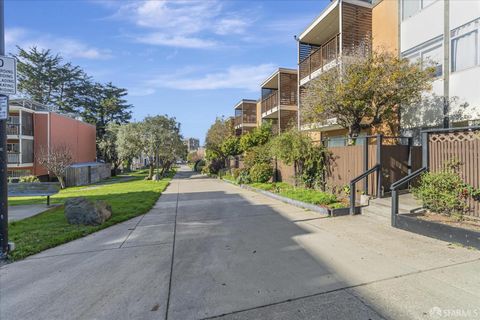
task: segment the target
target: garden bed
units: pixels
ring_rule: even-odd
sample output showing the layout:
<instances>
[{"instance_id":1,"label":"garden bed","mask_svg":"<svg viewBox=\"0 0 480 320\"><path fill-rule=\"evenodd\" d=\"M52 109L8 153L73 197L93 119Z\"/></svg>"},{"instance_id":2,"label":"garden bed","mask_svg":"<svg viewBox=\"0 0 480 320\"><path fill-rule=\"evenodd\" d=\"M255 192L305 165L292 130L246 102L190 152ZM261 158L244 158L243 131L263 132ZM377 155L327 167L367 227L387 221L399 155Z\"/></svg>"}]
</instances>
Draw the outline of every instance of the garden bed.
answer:
<instances>
[{"instance_id":1,"label":"garden bed","mask_svg":"<svg viewBox=\"0 0 480 320\"><path fill-rule=\"evenodd\" d=\"M440 223L438 217L432 218L427 215L422 216L418 214L399 214L396 218L395 227L422 235L451 243L460 244L469 247L480 249L480 231L472 229L466 229L464 224L455 225L454 223L444 221Z\"/></svg>"},{"instance_id":2,"label":"garden bed","mask_svg":"<svg viewBox=\"0 0 480 320\"><path fill-rule=\"evenodd\" d=\"M267 196L295 206L314 211L327 216L337 216L348 215L349 213L348 203L340 201L335 195L329 193L316 190L295 187L283 182L277 183L266 183L238 184L232 180L224 177L223 180L249 190L263 194ZM356 207L356 214L360 213L360 207Z\"/></svg>"},{"instance_id":3,"label":"garden bed","mask_svg":"<svg viewBox=\"0 0 480 320\"><path fill-rule=\"evenodd\" d=\"M423 212L411 214L408 216L412 216L422 220L438 223L446 225L453 227L466 229L478 232L480 232L480 221L476 220L470 220L467 218L463 220L459 220L455 218L448 216L434 213L427 211Z\"/></svg>"}]
</instances>

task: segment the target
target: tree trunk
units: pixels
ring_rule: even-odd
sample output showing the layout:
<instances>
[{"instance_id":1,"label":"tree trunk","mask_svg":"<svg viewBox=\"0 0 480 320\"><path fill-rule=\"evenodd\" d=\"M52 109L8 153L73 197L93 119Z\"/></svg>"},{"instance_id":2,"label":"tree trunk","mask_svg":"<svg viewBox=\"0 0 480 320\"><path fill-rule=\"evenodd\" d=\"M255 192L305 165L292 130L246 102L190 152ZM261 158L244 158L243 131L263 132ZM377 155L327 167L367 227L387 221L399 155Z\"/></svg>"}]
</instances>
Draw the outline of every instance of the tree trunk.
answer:
<instances>
[{"instance_id":1,"label":"tree trunk","mask_svg":"<svg viewBox=\"0 0 480 320\"><path fill-rule=\"evenodd\" d=\"M61 176L57 176L57 178L60 184L61 188L61 189L65 189L66 188L64 178Z\"/></svg>"},{"instance_id":2,"label":"tree trunk","mask_svg":"<svg viewBox=\"0 0 480 320\"><path fill-rule=\"evenodd\" d=\"M148 180L152 180L154 173L154 164L153 162L149 162L149 173L147 178Z\"/></svg>"},{"instance_id":3,"label":"tree trunk","mask_svg":"<svg viewBox=\"0 0 480 320\"><path fill-rule=\"evenodd\" d=\"M349 138L348 145L355 145L356 143L357 137L360 135L361 131L361 124L359 123L353 123L349 128L349 134L348 132Z\"/></svg>"}]
</instances>

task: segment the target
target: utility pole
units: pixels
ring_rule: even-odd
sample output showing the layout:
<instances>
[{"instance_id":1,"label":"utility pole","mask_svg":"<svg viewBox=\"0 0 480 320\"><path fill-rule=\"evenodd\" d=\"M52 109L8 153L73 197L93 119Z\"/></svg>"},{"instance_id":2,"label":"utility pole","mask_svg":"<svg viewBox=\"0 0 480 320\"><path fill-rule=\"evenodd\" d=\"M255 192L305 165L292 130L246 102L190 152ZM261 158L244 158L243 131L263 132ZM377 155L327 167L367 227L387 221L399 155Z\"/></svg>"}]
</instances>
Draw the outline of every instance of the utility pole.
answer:
<instances>
[{"instance_id":1,"label":"utility pole","mask_svg":"<svg viewBox=\"0 0 480 320\"><path fill-rule=\"evenodd\" d=\"M7 130L7 119L0 118L0 260L6 257L9 248L8 241L8 203L7 180ZM4 24L4 0L0 0L0 56L5 56ZM0 103L6 100L6 106L7 110L6 114L6 118L8 118L8 96L4 95L0 95ZM2 68L3 66L3 59L2 61Z\"/></svg>"}]
</instances>

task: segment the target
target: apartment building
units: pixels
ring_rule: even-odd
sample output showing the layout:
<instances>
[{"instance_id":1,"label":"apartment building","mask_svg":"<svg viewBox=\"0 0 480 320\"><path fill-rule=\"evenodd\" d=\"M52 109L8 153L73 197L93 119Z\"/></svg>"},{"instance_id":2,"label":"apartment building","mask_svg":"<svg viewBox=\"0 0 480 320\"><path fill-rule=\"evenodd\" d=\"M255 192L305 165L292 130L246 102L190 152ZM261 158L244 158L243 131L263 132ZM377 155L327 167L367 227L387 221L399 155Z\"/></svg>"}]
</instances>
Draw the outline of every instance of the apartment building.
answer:
<instances>
[{"instance_id":1,"label":"apartment building","mask_svg":"<svg viewBox=\"0 0 480 320\"><path fill-rule=\"evenodd\" d=\"M187 147L187 149L189 153L195 151L199 149L200 145L200 143L199 139L193 138L188 138L184 140L184 143Z\"/></svg>"},{"instance_id":2,"label":"apartment building","mask_svg":"<svg viewBox=\"0 0 480 320\"><path fill-rule=\"evenodd\" d=\"M415 61L420 59L424 63L434 64L436 69L432 92L430 96L431 100L423 105L413 112L407 110L402 116L402 127L405 132L414 133L425 127L458 126L468 126L480 123L480 19L480 2L469 0L398 0L399 8L400 27L399 46L401 56Z\"/></svg>"},{"instance_id":3,"label":"apartment building","mask_svg":"<svg viewBox=\"0 0 480 320\"><path fill-rule=\"evenodd\" d=\"M282 132L293 126L297 126L298 105L297 101L298 91L298 71L295 69L279 68L261 84L261 100L260 105L261 121L264 122L268 121L272 124L272 128L274 133Z\"/></svg>"},{"instance_id":4,"label":"apartment building","mask_svg":"<svg viewBox=\"0 0 480 320\"><path fill-rule=\"evenodd\" d=\"M309 132L314 140L319 140L325 137L345 136L348 132L339 126L335 118L326 121L322 123L305 123L302 119L302 95L308 83L323 73L333 68L341 67L342 61L346 61L351 54L360 47L369 47L372 31L372 10L373 6L370 1L352 0L333 0L322 12L298 37L298 71L299 79L298 83L299 101L299 120L298 124L300 129Z\"/></svg>"},{"instance_id":5,"label":"apartment building","mask_svg":"<svg viewBox=\"0 0 480 320\"><path fill-rule=\"evenodd\" d=\"M257 101L249 99L243 99L234 106L235 113L234 124L235 129L235 133L238 137L253 130L257 125Z\"/></svg>"},{"instance_id":6,"label":"apartment building","mask_svg":"<svg viewBox=\"0 0 480 320\"><path fill-rule=\"evenodd\" d=\"M96 161L96 127L68 116L51 111L48 107L30 100L22 99L15 99L10 101L9 106L9 115L7 123L7 169L9 177L16 177L28 175L45 176L48 174L47 170L38 164L36 160L36 154L42 150L47 152L56 146L65 145L69 148L73 158L73 163L83 163Z\"/></svg>"}]
</instances>

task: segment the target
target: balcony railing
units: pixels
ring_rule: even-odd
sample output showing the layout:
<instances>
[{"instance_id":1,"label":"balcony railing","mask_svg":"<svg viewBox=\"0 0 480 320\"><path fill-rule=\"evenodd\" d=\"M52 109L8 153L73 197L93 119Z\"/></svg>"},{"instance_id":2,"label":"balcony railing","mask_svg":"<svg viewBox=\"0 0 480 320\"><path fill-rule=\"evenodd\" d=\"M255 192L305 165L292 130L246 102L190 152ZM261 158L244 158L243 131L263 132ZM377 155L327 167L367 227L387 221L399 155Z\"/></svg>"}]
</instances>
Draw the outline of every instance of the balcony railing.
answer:
<instances>
[{"instance_id":1,"label":"balcony railing","mask_svg":"<svg viewBox=\"0 0 480 320\"><path fill-rule=\"evenodd\" d=\"M20 164L20 153L16 152L7 152L7 164Z\"/></svg>"},{"instance_id":2,"label":"balcony railing","mask_svg":"<svg viewBox=\"0 0 480 320\"><path fill-rule=\"evenodd\" d=\"M299 66L300 80L310 75L314 72L318 70L322 69L328 64L333 61L338 59L339 55L340 41L340 37L338 33L337 35L313 51L304 60L300 62Z\"/></svg>"},{"instance_id":3,"label":"balcony railing","mask_svg":"<svg viewBox=\"0 0 480 320\"><path fill-rule=\"evenodd\" d=\"M245 123L251 124L255 124L256 122L256 116L254 115L250 115L246 114L242 116L236 116L234 122L235 126L241 125Z\"/></svg>"},{"instance_id":4,"label":"balcony railing","mask_svg":"<svg viewBox=\"0 0 480 320\"><path fill-rule=\"evenodd\" d=\"M20 133L20 125L18 124L7 123L7 135L19 135Z\"/></svg>"},{"instance_id":5,"label":"balcony railing","mask_svg":"<svg viewBox=\"0 0 480 320\"><path fill-rule=\"evenodd\" d=\"M278 106L278 90L276 90L264 99L262 100L261 105L262 113L268 112L269 111L274 108Z\"/></svg>"}]
</instances>

